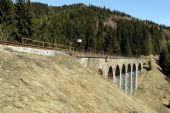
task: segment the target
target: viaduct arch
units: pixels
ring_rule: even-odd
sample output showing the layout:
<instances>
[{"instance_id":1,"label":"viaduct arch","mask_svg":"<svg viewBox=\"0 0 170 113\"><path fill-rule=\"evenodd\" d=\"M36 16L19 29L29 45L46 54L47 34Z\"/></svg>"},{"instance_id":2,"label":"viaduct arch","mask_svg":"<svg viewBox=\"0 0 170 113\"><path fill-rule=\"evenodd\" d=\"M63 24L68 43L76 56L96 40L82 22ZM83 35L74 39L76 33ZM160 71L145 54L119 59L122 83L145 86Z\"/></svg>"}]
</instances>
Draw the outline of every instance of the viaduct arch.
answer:
<instances>
[{"instance_id":1,"label":"viaduct arch","mask_svg":"<svg viewBox=\"0 0 170 113\"><path fill-rule=\"evenodd\" d=\"M113 79L113 70L111 66L110 65L108 73L108 77L109 79Z\"/></svg>"},{"instance_id":2,"label":"viaduct arch","mask_svg":"<svg viewBox=\"0 0 170 113\"><path fill-rule=\"evenodd\" d=\"M137 89L138 80L139 80L142 74L143 67L143 63L147 60L142 59L130 58L123 58L109 59L105 60L105 58L80 58L79 61L85 66L89 67L90 69L98 71L99 74L105 76L105 78L106 78L113 82L113 84L114 84L126 92L133 95L133 94Z\"/></svg>"}]
</instances>

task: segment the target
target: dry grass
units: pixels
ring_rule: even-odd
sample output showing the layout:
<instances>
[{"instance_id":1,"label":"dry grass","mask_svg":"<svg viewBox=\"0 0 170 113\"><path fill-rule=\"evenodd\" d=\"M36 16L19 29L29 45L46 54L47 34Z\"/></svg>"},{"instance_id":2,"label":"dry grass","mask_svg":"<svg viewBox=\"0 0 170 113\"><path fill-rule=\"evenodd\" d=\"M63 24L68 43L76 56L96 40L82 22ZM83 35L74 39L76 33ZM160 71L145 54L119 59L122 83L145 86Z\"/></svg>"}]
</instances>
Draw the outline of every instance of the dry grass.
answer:
<instances>
[{"instance_id":1,"label":"dry grass","mask_svg":"<svg viewBox=\"0 0 170 113\"><path fill-rule=\"evenodd\" d=\"M137 99L126 94L103 78L90 71L84 67L79 64L75 59L68 57L61 56L53 57L46 57L27 54L14 53L4 52L0 52L0 113L156 113L155 111L149 108L143 103Z\"/></svg>"},{"instance_id":2,"label":"dry grass","mask_svg":"<svg viewBox=\"0 0 170 113\"><path fill-rule=\"evenodd\" d=\"M166 76L160 71L161 69L158 65L154 59L152 62L152 67L154 68L150 71L146 71L145 69L145 73L140 82L140 84L138 90L136 94L136 97L139 98L145 102L146 104L160 113L170 113L170 108L169 110L166 106L170 100L170 84Z\"/></svg>"}]
</instances>

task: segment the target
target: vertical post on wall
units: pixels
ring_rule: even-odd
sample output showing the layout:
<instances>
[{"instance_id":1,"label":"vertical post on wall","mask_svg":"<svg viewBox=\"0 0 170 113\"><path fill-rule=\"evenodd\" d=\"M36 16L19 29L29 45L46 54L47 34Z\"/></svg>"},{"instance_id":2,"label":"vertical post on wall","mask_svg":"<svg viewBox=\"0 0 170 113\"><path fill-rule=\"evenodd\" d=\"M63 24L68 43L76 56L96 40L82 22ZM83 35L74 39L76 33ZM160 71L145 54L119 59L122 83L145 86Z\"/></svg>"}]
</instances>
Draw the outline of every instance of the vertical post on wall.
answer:
<instances>
[{"instance_id":1,"label":"vertical post on wall","mask_svg":"<svg viewBox=\"0 0 170 113\"><path fill-rule=\"evenodd\" d=\"M128 93L128 80L127 76L128 72L127 74L128 68L127 67L129 66L125 67L125 92Z\"/></svg>"},{"instance_id":2,"label":"vertical post on wall","mask_svg":"<svg viewBox=\"0 0 170 113\"><path fill-rule=\"evenodd\" d=\"M33 46L35 46L35 40L33 40Z\"/></svg>"},{"instance_id":3,"label":"vertical post on wall","mask_svg":"<svg viewBox=\"0 0 170 113\"><path fill-rule=\"evenodd\" d=\"M134 81L136 82L135 86L136 84L135 89L136 92L138 85L138 64L136 67L136 74L135 72L136 78L135 76L136 80Z\"/></svg>"},{"instance_id":4,"label":"vertical post on wall","mask_svg":"<svg viewBox=\"0 0 170 113\"><path fill-rule=\"evenodd\" d=\"M44 46L44 41L43 43L43 48Z\"/></svg>"},{"instance_id":5,"label":"vertical post on wall","mask_svg":"<svg viewBox=\"0 0 170 113\"><path fill-rule=\"evenodd\" d=\"M50 43L48 43L49 45L49 49L50 47Z\"/></svg>"},{"instance_id":6,"label":"vertical post on wall","mask_svg":"<svg viewBox=\"0 0 170 113\"><path fill-rule=\"evenodd\" d=\"M120 89L121 88L122 80L122 75L121 70L123 69L119 68L120 73L119 71L120 74L120 78L118 79L120 79L119 84Z\"/></svg>"},{"instance_id":7,"label":"vertical post on wall","mask_svg":"<svg viewBox=\"0 0 170 113\"><path fill-rule=\"evenodd\" d=\"M141 74L140 72L141 75L139 76L142 76L143 70L143 64L141 62Z\"/></svg>"},{"instance_id":8,"label":"vertical post on wall","mask_svg":"<svg viewBox=\"0 0 170 113\"><path fill-rule=\"evenodd\" d=\"M106 76L107 74L106 79L108 76L107 64L105 62L104 67L104 72Z\"/></svg>"},{"instance_id":9,"label":"vertical post on wall","mask_svg":"<svg viewBox=\"0 0 170 113\"><path fill-rule=\"evenodd\" d=\"M116 82L115 77L115 68L113 68L113 84L117 83Z\"/></svg>"},{"instance_id":10,"label":"vertical post on wall","mask_svg":"<svg viewBox=\"0 0 170 113\"><path fill-rule=\"evenodd\" d=\"M132 81L133 81L132 73L133 65L130 71L131 71L130 78L131 76L130 87L130 93L132 96L132 89L133 89L132 85L133 85Z\"/></svg>"},{"instance_id":11,"label":"vertical post on wall","mask_svg":"<svg viewBox=\"0 0 170 113\"><path fill-rule=\"evenodd\" d=\"M117 85L116 76L116 66L115 64L114 71L114 84Z\"/></svg>"}]
</instances>

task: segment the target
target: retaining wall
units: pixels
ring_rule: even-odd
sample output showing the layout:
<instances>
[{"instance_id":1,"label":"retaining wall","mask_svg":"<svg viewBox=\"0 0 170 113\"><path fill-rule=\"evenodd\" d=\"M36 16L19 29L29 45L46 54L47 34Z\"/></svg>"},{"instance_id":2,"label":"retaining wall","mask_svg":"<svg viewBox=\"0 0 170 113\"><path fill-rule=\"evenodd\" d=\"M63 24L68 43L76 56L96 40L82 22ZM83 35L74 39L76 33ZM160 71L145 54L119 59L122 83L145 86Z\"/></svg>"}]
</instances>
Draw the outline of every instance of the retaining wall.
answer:
<instances>
[{"instance_id":1,"label":"retaining wall","mask_svg":"<svg viewBox=\"0 0 170 113\"><path fill-rule=\"evenodd\" d=\"M22 47L16 46L4 45L0 44L0 50L14 52L20 52L32 54L40 55L49 56L53 56L61 54L64 55L68 55L64 52L61 52L53 50L48 50L35 48L27 47Z\"/></svg>"}]
</instances>

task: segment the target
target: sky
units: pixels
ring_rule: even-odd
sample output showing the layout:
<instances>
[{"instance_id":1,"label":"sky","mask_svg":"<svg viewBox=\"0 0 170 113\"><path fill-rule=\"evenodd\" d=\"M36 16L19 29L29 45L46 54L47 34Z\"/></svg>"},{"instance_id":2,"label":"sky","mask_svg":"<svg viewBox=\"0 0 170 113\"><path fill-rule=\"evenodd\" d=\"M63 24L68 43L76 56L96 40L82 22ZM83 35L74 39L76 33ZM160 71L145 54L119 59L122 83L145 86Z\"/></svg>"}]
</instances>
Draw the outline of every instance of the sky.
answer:
<instances>
[{"instance_id":1,"label":"sky","mask_svg":"<svg viewBox=\"0 0 170 113\"><path fill-rule=\"evenodd\" d=\"M127 13L128 14L132 16L140 19L145 20L145 19L153 21L159 24L163 24L167 26L170 26L170 0L32 0L33 2L37 1L38 2L46 3L53 6L61 6L67 4L67 5L75 3L83 3L87 5L92 4L96 6L104 7L108 8L112 10L116 10Z\"/></svg>"}]
</instances>

